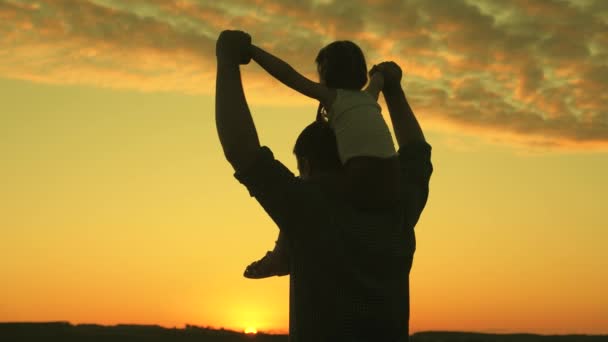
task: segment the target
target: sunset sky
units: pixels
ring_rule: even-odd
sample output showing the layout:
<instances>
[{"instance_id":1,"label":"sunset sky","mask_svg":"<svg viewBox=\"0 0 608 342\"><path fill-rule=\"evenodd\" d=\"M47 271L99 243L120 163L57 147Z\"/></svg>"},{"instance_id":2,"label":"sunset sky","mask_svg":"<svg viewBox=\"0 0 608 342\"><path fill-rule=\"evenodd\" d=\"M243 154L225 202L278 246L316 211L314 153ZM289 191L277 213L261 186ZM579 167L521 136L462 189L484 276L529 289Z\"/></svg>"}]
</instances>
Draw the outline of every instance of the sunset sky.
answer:
<instances>
[{"instance_id":1,"label":"sunset sky","mask_svg":"<svg viewBox=\"0 0 608 342\"><path fill-rule=\"evenodd\" d=\"M404 69L403 87L432 147L434 168L428 205L416 227L418 246L411 275L411 331L436 330L507 332L608 334L608 0L343 0L174 0L0 0L0 321L69 321L73 323L194 325L285 332L288 326L288 277L252 281L241 277L245 266L272 248L278 229L234 177L221 149L214 124L215 40L223 29L242 29L252 34L253 42L273 52L313 79L317 50L335 39L353 40L363 48L369 65L394 59ZM262 144L270 146L279 160L296 172L292 148L299 131L315 117L316 103L282 86L253 63L242 68L245 89Z\"/></svg>"}]
</instances>

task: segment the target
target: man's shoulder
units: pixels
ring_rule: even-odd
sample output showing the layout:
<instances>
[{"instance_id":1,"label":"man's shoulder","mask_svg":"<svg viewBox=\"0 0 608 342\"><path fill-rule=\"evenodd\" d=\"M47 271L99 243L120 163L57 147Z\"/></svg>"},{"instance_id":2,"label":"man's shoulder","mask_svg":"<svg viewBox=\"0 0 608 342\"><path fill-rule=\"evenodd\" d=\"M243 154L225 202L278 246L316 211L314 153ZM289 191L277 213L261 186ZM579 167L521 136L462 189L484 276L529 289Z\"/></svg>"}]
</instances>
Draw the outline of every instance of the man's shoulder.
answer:
<instances>
[{"instance_id":1,"label":"man's shoulder","mask_svg":"<svg viewBox=\"0 0 608 342\"><path fill-rule=\"evenodd\" d=\"M413 141L403 145L399 147L398 151L398 155L401 161L406 161L413 158L426 158L430 159L432 147L429 143L424 140L417 141Z\"/></svg>"},{"instance_id":2,"label":"man's shoulder","mask_svg":"<svg viewBox=\"0 0 608 342\"><path fill-rule=\"evenodd\" d=\"M401 171L402 183L405 184L413 182L418 183L424 183L428 184L431 175L433 171L433 166L431 162L431 154L432 148L430 144L423 140L419 141L416 141L400 146L398 153Z\"/></svg>"},{"instance_id":3,"label":"man's shoulder","mask_svg":"<svg viewBox=\"0 0 608 342\"><path fill-rule=\"evenodd\" d=\"M273 219L281 229L293 230L294 227L300 227L303 222L310 222L316 212L323 208L323 188L314 182L305 181L293 174L288 168L275 158L271 150L267 147L261 147L251 165L246 169L236 172L234 176L246 187L250 195L256 199Z\"/></svg>"},{"instance_id":4,"label":"man's shoulder","mask_svg":"<svg viewBox=\"0 0 608 342\"><path fill-rule=\"evenodd\" d=\"M274 187L289 188L299 186L301 182L299 178L294 175L285 165L275 158L271 149L266 146L262 146L257 152L251 164L246 169L237 170L234 174L235 178L249 189L252 196L255 196L258 189L261 191L268 190L269 187Z\"/></svg>"}]
</instances>

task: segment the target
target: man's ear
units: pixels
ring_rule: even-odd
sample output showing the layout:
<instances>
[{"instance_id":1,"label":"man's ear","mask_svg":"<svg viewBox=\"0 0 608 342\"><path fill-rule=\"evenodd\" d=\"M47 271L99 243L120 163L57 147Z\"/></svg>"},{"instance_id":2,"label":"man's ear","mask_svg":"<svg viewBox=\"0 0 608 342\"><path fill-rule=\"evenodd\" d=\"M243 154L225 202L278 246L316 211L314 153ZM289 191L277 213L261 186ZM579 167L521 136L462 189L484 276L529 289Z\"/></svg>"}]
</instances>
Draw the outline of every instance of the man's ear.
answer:
<instances>
[{"instance_id":1,"label":"man's ear","mask_svg":"<svg viewBox=\"0 0 608 342\"><path fill-rule=\"evenodd\" d=\"M308 158L303 158L303 165L305 172L309 175L310 175L312 170L311 171L311 166L310 162Z\"/></svg>"}]
</instances>

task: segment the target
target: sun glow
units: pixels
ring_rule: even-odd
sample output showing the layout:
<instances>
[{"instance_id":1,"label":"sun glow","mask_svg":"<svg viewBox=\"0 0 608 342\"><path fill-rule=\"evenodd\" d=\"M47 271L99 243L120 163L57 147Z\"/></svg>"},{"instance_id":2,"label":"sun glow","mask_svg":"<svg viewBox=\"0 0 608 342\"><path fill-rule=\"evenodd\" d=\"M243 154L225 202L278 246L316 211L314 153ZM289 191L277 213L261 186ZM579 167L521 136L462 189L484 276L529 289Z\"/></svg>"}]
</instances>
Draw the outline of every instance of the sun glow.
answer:
<instances>
[{"instance_id":1,"label":"sun glow","mask_svg":"<svg viewBox=\"0 0 608 342\"><path fill-rule=\"evenodd\" d=\"M250 334L252 335L257 334L257 329L253 327L247 327L244 332L246 333L244 334Z\"/></svg>"}]
</instances>

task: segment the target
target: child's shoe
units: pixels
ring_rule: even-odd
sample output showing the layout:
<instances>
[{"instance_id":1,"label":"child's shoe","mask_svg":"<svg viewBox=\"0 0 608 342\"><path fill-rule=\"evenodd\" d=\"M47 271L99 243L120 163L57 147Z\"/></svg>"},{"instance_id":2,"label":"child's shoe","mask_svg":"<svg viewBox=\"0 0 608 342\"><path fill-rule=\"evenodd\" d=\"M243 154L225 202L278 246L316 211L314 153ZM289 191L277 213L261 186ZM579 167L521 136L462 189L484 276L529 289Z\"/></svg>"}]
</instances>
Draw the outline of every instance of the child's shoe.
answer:
<instances>
[{"instance_id":1,"label":"child's shoe","mask_svg":"<svg viewBox=\"0 0 608 342\"><path fill-rule=\"evenodd\" d=\"M289 264L288 259L272 251L268 251L263 258L250 264L246 269L244 273L244 277L252 279L261 279L276 276L283 276L289 274Z\"/></svg>"}]
</instances>

